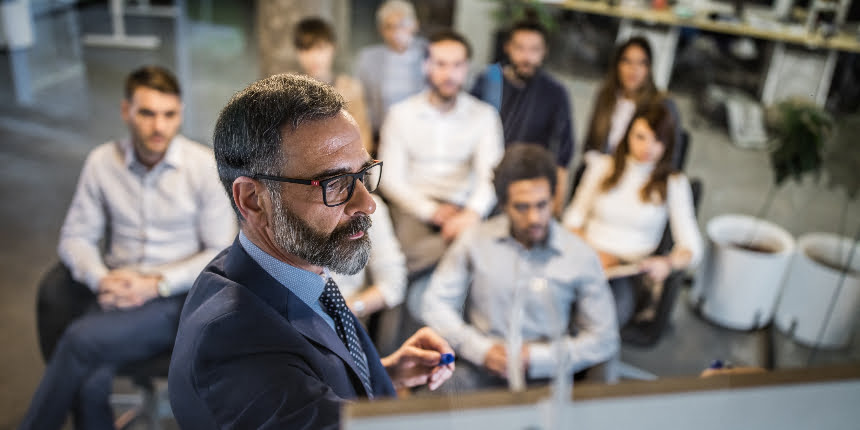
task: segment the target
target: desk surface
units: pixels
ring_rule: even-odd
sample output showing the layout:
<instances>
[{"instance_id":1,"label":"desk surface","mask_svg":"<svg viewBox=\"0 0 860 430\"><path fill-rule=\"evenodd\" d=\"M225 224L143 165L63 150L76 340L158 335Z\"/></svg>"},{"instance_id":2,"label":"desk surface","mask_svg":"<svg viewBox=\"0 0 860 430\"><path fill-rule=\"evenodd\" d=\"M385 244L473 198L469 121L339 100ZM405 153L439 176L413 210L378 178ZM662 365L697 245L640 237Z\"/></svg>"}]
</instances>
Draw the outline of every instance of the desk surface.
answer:
<instances>
[{"instance_id":1,"label":"desk surface","mask_svg":"<svg viewBox=\"0 0 860 430\"><path fill-rule=\"evenodd\" d=\"M660 379L656 381L627 381L617 384L578 384L573 388L571 400L576 403L603 400L645 397L676 394L685 395L696 392L725 392L729 390L787 386L801 384L860 381L860 364L845 365L811 368L784 369L767 372L725 374L706 378L696 376ZM360 418L429 413L448 411L458 411L520 405L532 406L545 399L551 394L550 387L544 386L516 393L505 390L480 391L455 395L422 395L398 399L386 399L345 403L344 416L351 418Z\"/></svg>"},{"instance_id":2,"label":"desk surface","mask_svg":"<svg viewBox=\"0 0 860 430\"><path fill-rule=\"evenodd\" d=\"M669 8L659 10L639 7L621 6L610 6L607 2L590 0L567 0L558 2L551 2L561 7L576 11L628 19L632 19L651 23L696 28L702 30L790 43L801 45L811 49L833 49L842 51L860 53L860 42L854 34L842 32L830 38L826 39L818 35L811 35L804 30L796 31L783 24L763 20L759 23L715 21L707 18L706 14L702 12L697 13L694 17L687 19L680 18Z\"/></svg>"},{"instance_id":3,"label":"desk surface","mask_svg":"<svg viewBox=\"0 0 860 430\"><path fill-rule=\"evenodd\" d=\"M572 389L573 401L560 404L551 401L551 392L547 387L531 389L520 393L490 391L437 396L419 395L399 400L362 401L345 404L343 428L349 430L426 430L560 428L603 429L653 428L671 430L721 430L737 428L786 429L800 428L829 429L856 428L860 418L857 400L860 396L860 367L852 365L814 369L797 369L751 374L720 375L709 378L690 378L668 379L651 382L626 382L615 385L596 385L578 384Z\"/></svg>"}]
</instances>

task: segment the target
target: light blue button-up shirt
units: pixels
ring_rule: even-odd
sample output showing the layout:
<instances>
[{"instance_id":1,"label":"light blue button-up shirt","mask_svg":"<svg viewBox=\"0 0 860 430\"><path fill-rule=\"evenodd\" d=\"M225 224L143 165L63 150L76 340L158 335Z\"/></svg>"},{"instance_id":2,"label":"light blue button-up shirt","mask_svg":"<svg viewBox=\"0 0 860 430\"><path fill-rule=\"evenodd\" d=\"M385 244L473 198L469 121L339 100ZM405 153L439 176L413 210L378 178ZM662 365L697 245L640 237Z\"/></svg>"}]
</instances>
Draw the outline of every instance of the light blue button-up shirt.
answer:
<instances>
[{"instance_id":1,"label":"light blue button-up shirt","mask_svg":"<svg viewBox=\"0 0 860 430\"><path fill-rule=\"evenodd\" d=\"M546 242L528 249L511 236L509 218L505 215L500 215L466 231L453 243L435 270L422 302L422 317L424 322L441 334L462 357L481 366L488 351L495 343L504 343L510 335L510 324L516 291L525 288L537 280L545 281L547 297L541 297L533 291L525 290L522 323L518 332L529 346L529 376L535 378L549 377L553 374L558 356L552 352L550 341L559 334L552 327L567 327L571 316L579 332L564 337L563 343L572 365L569 371L574 372L607 361L617 353L619 340L614 301L597 256L587 244L552 220ZM570 312L576 302L576 312Z\"/></svg>"},{"instance_id":2,"label":"light blue button-up shirt","mask_svg":"<svg viewBox=\"0 0 860 430\"><path fill-rule=\"evenodd\" d=\"M240 244L254 261L258 263L268 274L293 293L316 313L325 320L330 327L336 331L334 321L324 309L319 299L323 292L329 275L327 268L323 275L314 273L292 266L273 257L254 244L241 230L239 236Z\"/></svg>"},{"instance_id":3,"label":"light blue button-up shirt","mask_svg":"<svg viewBox=\"0 0 860 430\"><path fill-rule=\"evenodd\" d=\"M149 170L136 159L131 141L127 139L100 145L89 154L80 175L76 191L61 230L58 252L60 259L70 270L75 280L87 284L94 292L98 289L100 281L110 270L121 268L162 275L173 294L186 292L209 261L234 240L237 229L236 219L218 177L212 149L178 135L172 140L162 161ZM102 254L98 243L104 238L109 245L107 252Z\"/></svg>"}]
</instances>

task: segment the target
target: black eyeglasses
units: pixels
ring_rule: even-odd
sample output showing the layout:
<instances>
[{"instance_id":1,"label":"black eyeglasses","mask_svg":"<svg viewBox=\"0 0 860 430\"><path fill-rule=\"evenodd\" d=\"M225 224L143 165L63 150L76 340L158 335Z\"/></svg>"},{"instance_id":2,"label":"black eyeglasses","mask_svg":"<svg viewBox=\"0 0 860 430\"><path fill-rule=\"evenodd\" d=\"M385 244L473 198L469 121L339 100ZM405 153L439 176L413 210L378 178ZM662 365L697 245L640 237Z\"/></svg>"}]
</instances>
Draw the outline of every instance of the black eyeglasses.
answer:
<instances>
[{"instance_id":1,"label":"black eyeglasses","mask_svg":"<svg viewBox=\"0 0 860 430\"><path fill-rule=\"evenodd\" d=\"M377 188L381 177L382 161L374 160L373 163L355 173L347 173L320 180L309 180L289 178L259 174L252 174L251 178L306 185L318 186L322 188L323 199L325 206L334 207L344 204L350 200L354 192L355 188L356 180L360 180L368 192L374 192Z\"/></svg>"}]
</instances>

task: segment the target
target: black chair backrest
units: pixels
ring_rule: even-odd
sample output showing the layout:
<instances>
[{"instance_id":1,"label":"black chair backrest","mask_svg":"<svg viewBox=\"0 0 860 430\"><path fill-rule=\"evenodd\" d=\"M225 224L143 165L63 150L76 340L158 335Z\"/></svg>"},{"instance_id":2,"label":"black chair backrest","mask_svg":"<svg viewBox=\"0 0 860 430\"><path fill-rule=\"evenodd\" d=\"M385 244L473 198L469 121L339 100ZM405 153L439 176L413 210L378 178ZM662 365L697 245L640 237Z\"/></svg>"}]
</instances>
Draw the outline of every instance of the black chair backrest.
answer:
<instances>
[{"instance_id":1,"label":"black chair backrest","mask_svg":"<svg viewBox=\"0 0 860 430\"><path fill-rule=\"evenodd\" d=\"M690 137L689 133L686 129L682 129L681 134L680 141L676 143L675 154L674 167L682 172L685 168L689 149L689 143Z\"/></svg>"}]
</instances>

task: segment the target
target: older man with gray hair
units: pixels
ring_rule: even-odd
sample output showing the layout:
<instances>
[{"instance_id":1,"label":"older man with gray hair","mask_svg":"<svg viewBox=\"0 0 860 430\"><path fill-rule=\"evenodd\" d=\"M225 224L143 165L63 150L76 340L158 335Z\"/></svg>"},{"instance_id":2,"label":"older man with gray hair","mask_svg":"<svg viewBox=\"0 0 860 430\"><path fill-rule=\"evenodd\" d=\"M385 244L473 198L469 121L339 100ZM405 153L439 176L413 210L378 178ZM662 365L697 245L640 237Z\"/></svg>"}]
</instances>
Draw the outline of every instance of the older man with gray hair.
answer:
<instances>
[{"instance_id":1,"label":"older man with gray hair","mask_svg":"<svg viewBox=\"0 0 860 430\"><path fill-rule=\"evenodd\" d=\"M422 70L423 55L426 44L425 39L416 36L419 26L413 5L409 1L391 0L384 3L376 12L377 27L385 43L369 46L360 51L354 73L360 80L365 90L365 95L373 132L378 133L387 112L391 105L421 91L424 87L424 78Z\"/></svg>"},{"instance_id":2,"label":"older man with gray hair","mask_svg":"<svg viewBox=\"0 0 860 430\"><path fill-rule=\"evenodd\" d=\"M169 375L170 402L177 421L183 429L245 428L339 428L340 406L349 399L394 397L395 389L425 384L434 390L452 374L454 363L440 365L442 354L454 353L444 340L428 328L421 329L390 356L380 357L366 332L349 309L331 272L352 275L359 272L369 260L371 243L368 233L376 204L370 193L376 190L382 173L382 162L371 158L362 144L356 122L345 109L343 98L331 87L310 78L293 75L275 75L255 83L234 96L221 113L214 129L214 148L220 179L240 219L240 232L233 245L217 256L196 280L183 309Z\"/></svg>"}]
</instances>

